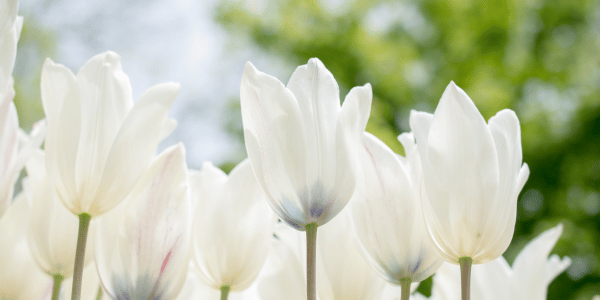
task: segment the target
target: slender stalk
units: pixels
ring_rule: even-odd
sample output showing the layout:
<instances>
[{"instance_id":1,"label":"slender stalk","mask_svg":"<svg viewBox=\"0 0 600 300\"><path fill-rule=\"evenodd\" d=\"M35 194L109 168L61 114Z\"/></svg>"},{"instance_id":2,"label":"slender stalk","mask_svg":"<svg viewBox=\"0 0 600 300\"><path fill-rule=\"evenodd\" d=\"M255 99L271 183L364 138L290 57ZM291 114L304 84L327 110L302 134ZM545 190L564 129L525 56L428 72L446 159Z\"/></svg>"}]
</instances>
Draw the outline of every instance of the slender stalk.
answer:
<instances>
[{"instance_id":1,"label":"slender stalk","mask_svg":"<svg viewBox=\"0 0 600 300\"><path fill-rule=\"evenodd\" d=\"M400 279L401 293L401 300L409 300L410 296L411 285L412 281L411 278L407 277Z\"/></svg>"},{"instance_id":2,"label":"slender stalk","mask_svg":"<svg viewBox=\"0 0 600 300\"><path fill-rule=\"evenodd\" d=\"M81 292L82 278L83 271L87 237L89 229L89 225L91 220L91 215L86 213L80 213L79 216L79 229L78 236L75 259L73 277L72 295L71 300L80 300L81 296Z\"/></svg>"},{"instance_id":3,"label":"slender stalk","mask_svg":"<svg viewBox=\"0 0 600 300\"><path fill-rule=\"evenodd\" d=\"M101 284L98 289L98 294L97 292L96 300L101 300L103 295L103 292Z\"/></svg>"},{"instance_id":4,"label":"slender stalk","mask_svg":"<svg viewBox=\"0 0 600 300\"><path fill-rule=\"evenodd\" d=\"M307 300L316 300L316 252L317 230L318 226L314 223L312 223L305 226L306 233L307 259Z\"/></svg>"},{"instance_id":5,"label":"slender stalk","mask_svg":"<svg viewBox=\"0 0 600 300\"><path fill-rule=\"evenodd\" d=\"M59 274L55 274L57 275L53 275L53 285L52 300L59 300L60 298L60 294L62 282L64 280L64 276Z\"/></svg>"},{"instance_id":6,"label":"slender stalk","mask_svg":"<svg viewBox=\"0 0 600 300\"><path fill-rule=\"evenodd\" d=\"M457 260L460 266L461 280L461 294L462 300L470 300L470 279L471 275L472 257L461 257Z\"/></svg>"},{"instance_id":7,"label":"slender stalk","mask_svg":"<svg viewBox=\"0 0 600 300\"><path fill-rule=\"evenodd\" d=\"M221 293L221 300L226 300L228 299L228 295L230 290L230 286L228 285L224 285L220 287Z\"/></svg>"}]
</instances>

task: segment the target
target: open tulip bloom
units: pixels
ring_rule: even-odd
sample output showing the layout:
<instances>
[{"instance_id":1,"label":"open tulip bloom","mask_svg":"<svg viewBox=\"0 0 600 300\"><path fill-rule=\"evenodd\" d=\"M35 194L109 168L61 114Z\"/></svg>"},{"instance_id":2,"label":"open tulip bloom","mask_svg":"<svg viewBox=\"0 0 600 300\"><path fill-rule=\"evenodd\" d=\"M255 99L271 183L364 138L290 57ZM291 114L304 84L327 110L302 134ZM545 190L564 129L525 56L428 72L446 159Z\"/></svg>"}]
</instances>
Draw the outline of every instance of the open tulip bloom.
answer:
<instances>
[{"instance_id":1,"label":"open tulip bloom","mask_svg":"<svg viewBox=\"0 0 600 300\"><path fill-rule=\"evenodd\" d=\"M422 213L419 189L421 177L421 163L412 134L405 133L399 138L405 148L406 158L396 154L379 139L368 133L364 133L360 155L362 170L362 182L350 204L353 214L356 231L374 269L389 282L401 286L402 300L409 300L411 283L423 281L430 276L439 268L443 261L437 253L429 236Z\"/></svg>"},{"instance_id":2,"label":"open tulip bloom","mask_svg":"<svg viewBox=\"0 0 600 300\"><path fill-rule=\"evenodd\" d=\"M339 88L333 76L317 58L311 58L308 63L297 68L291 77L286 88L278 79L257 70L251 63L247 62L242 78L240 94L245 143L247 152L257 179L273 209L284 222L298 230L307 231L308 246L312 249L307 252L309 267L307 276L312 277L308 282L309 287L308 298L314 299L316 290L310 285L314 278L314 259L317 227L326 223L340 212L350 199L355 189L358 163L357 152L360 137L367 124L372 98L371 86L353 87L340 107Z\"/></svg>"},{"instance_id":3,"label":"open tulip bloom","mask_svg":"<svg viewBox=\"0 0 600 300\"><path fill-rule=\"evenodd\" d=\"M95 56L88 61L75 76L68 68L47 59L43 67L41 78L41 93L43 106L47 117L48 129L45 144L47 173L59 198L68 209L80 217L80 231L75 265L73 287L73 299L79 299L80 278L83 271L83 261L85 253L85 244L90 219L109 211L123 200L146 168L155 151L158 142L174 129L174 121L167 120L167 112L179 90L179 84L167 83L154 86L144 93L139 100L133 103L129 79L121 69L120 58L115 52L107 52Z\"/></svg>"},{"instance_id":4,"label":"open tulip bloom","mask_svg":"<svg viewBox=\"0 0 600 300\"><path fill-rule=\"evenodd\" d=\"M517 198L529 175L528 164L522 164L521 138L519 120L512 110L506 109L499 112L486 123L472 101L464 91L451 82L444 92L434 114L412 111L410 118L410 125L415 136L421 158L423 175L422 182L423 211L429 232L440 255L447 261L464 267L464 293L468 293L468 277L471 263L480 264L496 259L506 250L512 239L516 218Z\"/></svg>"},{"instance_id":5,"label":"open tulip bloom","mask_svg":"<svg viewBox=\"0 0 600 300\"><path fill-rule=\"evenodd\" d=\"M98 225L95 256L99 275L103 288L111 299L154 299L158 300L175 299L184 284L190 259L191 233L191 218L188 176L183 146L179 144L167 149L157 157L135 186L124 203L98 220Z\"/></svg>"}]
</instances>

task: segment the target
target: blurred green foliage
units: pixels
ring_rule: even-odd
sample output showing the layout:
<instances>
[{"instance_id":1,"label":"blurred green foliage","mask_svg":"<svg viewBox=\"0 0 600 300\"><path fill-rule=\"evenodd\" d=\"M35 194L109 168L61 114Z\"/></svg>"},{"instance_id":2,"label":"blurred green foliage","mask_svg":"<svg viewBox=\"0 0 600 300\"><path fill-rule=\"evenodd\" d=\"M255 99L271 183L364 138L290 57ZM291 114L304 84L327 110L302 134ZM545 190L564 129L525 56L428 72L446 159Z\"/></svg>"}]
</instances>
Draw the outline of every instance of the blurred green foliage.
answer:
<instances>
[{"instance_id":1,"label":"blurred green foliage","mask_svg":"<svg viewBox=\"0 0 600 300\"><path fill-rule=\"evenodd\" d=\"M251 37L252 42L269 53L287 61L292 66L304 64L311 56L320 58L340 84L342 98L350 88L370 82L373 86L374 98L371 116L367 129L399 153L404 153L395 136L409 130L408 117L411 109L433 112L446 85L453 80L468 93L487 120L501 109L509 108L515 110L521 121L524 161L530 165L531 175L519 199L518 216L514 239L505 256L510 264L527 242L542 232L560 222L564 223L564 232L555 249L555 253L573 258L571 267L550 285L548 299L566 299L589 300L595 294L600 294L600 55L600 2L587 0L461 1L456 0L436 1L377 1L367 0L314 2L310 1L265 1L223 2L218 6L217 19L237 40ZM419 290L427 295L430 282Z\"/></svg>"}]
</instances>

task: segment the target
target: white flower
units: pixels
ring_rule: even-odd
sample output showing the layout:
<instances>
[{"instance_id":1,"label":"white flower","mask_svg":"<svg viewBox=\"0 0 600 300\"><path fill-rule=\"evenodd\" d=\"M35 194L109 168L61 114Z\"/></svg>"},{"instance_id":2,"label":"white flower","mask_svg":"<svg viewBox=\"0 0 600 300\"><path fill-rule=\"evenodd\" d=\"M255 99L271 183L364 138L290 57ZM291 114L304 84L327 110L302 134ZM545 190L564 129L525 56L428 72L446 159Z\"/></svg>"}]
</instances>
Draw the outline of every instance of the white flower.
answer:
<instances>
[{"instance_id":1,"label":"white flower","mask_svg":"<svg viewBox=\"0 0 600 300\"><path fill-rule=\"evenodd\" d=\"M314 223L318 226L325 224L342 210L354 193L357 170L357 148L360 137L366 126L370 111L372 97L371 86L356 87L351 90L340 108L339 89L337 83L331 74L318 59L312 58L307 64L297 68L286 87L276 78L256 70L252 63L247 63L243 74L240 93L245 142L248 154L258 181L264 191L271 206L287 224L299 230L305 230L306 225Z\"/></svg>"},{"instance_id":2,"label":"white flower","mask_svg":"<svg viewBox=\"0 0 600 300\"><path fill-rule=\"evenodd\" d=\"M94 217L110 210L122 201L138 179L153 156L158 142L174 128L174 121L167 121L167 112L179 90L179 84L167 83L154 86L144 93L139 100L133 104L129 79L122 71L119 56L111 51L95 56L84 65L76 76L68 69L47 59L42 70L41 81L41 96L48 123L48 131L45 144L47 172L59 197L65 206L76 215L87 213Z\"/></svg>"},{"instance_id":3,"label":"white flower","mask_svg":"<svg viewBox=\"0 0 600 300\"><path fill-rule=\"evenodd\" d=\"M456 264L460 257L471 257L474 264L484 263L499 257L506 249L512 239L516 218L517 198L529 175L528 164L522 164L522 157L520 129L518 118L512 110L505 109L499 112L486 123L474 104L464 91L451 82L443 94L434 114L412 111L410 119L411 127L416 139L422 162L423 176L423 210L428 229L442 257L447 261Z\"/></svg>"},{"instance_id":4,"label":"white flower","mask_svg":"<svg viewBox=\"0 0 600 300\"><path fill-rule=\"evenodd\" d=\"M364 258L359 247L359 242L351 222L349 210L345 210L327 224L321 227L317 238L318 264L317 289L320 300L346 300L379 299L385 284L384 280L378 276Z\"/></svg>"},{"instance_id":5,"label":"white flower","mask_svg":"<svg viewBox=\"0 0 600 300\"><path fill-rule=\"evenodd\" d=\"M396 154L379 139L368 133L364 133L360 155L363 185L359 186L351 204L357 234L370 259L371 264L378 273L389 282L400 285L402 279L408 279L412 282L419 282L431 276L439 267L443 260L436 252L429 236L422 214L419 189L421 177L420 160L412 134L403 134L399 138L405 148L406 158Z\"/></svg>"},{"instance_id":6,"label":"white flower","mask_svg":"<svg viewBox=\"0 0 600 300\"><path fill-rule=\"evenodd\" d=\"M185 281L190 255L191 219L187 170L183 146L179 144L167 149L156 158L142 176L125 201L113 211L98 219L96 237L96 253L95 258L101 282L106 293L113 299L175 299Z\"/></svg>"},{"instance_id":7,"label":"white flower","mask_svg":"<svg viewBox=\"0 0 600 300\"><path fill-rule=\"evenodd\" d=\"M20 194L16 198L14 202L8 210L5 215L0 218L0 236L3 240L0 244L0 299L34 300L39 298L43 293L46 287L52 282L52 278L42 272L37 266L30 252L26 235L27 223L29 219L30 210L24 194Z\"/></svg>"},{"instance_id":8,"label":"white flower","mask_svg":"<svg viewBox=\"0 0 600 300\"><path fill-rule=\"evenodd\" d=\"M43 271L52 276L61 275L65 278L72 277L73 271L79 222L77 217L64 207L50 186L45 169L45 158L42 150L38 150L28 161L26 165L28 176L23 183L25 193L31 205L31 210L27 235L31 252L39 266ZM86 256L85 264L89 263L93 257L93 252ZM88 242L88 249L91 249L92 238Z\"/></svg>"},{"instance_id":9,"label":"white flower","mask_svg":"<svg viewBox=\"0 0 600 300\"><path fill-rule=\"evenodd\" d=\"M473 299L500 300L512 299L517 300L547 300L547 288L552 281L570 265L571 261L568 257L560 258L556 255L548 256L562 232L562 224L559 225L544 232L529 243L525 247L518 255L511 268L502 256L491 262L485 264L473 266L472 273L471 294ZM460 296L460 272L459 267L451 264L444 264L434 276L431 299L440 300L458 300Z\"/></svg>"},{"instance_id":10,"label":"white flower","mask_svg":"<svg viewBox=\"0 0 600 300\"><path fill-rule=\"evenodd\" d=\"M205 284L217 290L224 286L229 286L232 291L243 291L253 283L265 261L269 251L275 218L265 199L264 195L255 178L249 161L245 160L233 169L228 177L219 169L208 163L204 163L201 172L191 174L192 194L205 197L193 200L199 202L194 219L194 239L195 259L200 270L201 277Z\"/></svg>"},{"instance_id":11,"label":"white flower","mask_svg":"<svg viewBox=\"0 0 600 300\"><path fill-rule=\"evenodd\" d=\"M17 44L23 24L23 18L17 16L18 6L18 0L2 0L0 3L0 106L6 101L11 101L14 95L12 73L14 67L16 55Z\"/></svg>"}]
</instances>

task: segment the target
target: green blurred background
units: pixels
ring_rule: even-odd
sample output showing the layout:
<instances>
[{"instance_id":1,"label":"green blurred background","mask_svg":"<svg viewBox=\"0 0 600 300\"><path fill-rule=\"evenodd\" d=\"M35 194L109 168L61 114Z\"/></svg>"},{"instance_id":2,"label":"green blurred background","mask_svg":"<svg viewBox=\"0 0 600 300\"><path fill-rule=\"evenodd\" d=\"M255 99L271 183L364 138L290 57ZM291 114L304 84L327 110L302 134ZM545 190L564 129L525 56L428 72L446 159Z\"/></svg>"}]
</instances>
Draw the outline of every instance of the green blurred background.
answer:
<instances>
[{"instance_id":1,"label":"green blurred background","mask_svg":"<svg viewBox=\"0 0 600 300\"><path fill-rule=\"evenodd\" d=\"M500 110L507 108L515 110L521 122L524 161L530 165L531 175L519 198L517 225L512 244L504 255L510 264L527 242L545 230L562 223L565 230L553 252L561 256L570 256L572 265L550 285L548 299L590 300L600 289L600 2L587 0L459 1L365 1L254 1L218 2L213 6L212 17L225 29L230 56L244 46L254 47L286 66L290 73L278 79L286 83L295 65L305 64L310 57L319 57L340 84L342 99L350 88L370 82L373 86L374 100L367 130L377 136L398 153L404 153L395 136L409 130L408 117L412 109L433 112L446 85L452 80L467 92L487 120ZM22 119L35 120L43 115L39 100L39 77L16 72L17 105ZM38 49L39 60L26 63L37 71L44 56L50 56L56 47L51 30L37 27L35 20L26 19L19 49ZM223 126L238 143L236 153L225 159L221 166L228 171L244 157L239 98L232 96L227 103ZM429 296L431 280L418 289ZM27 121L21 124L27 129L32 123Z\"/></svg>"}]
</instances>

